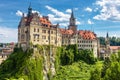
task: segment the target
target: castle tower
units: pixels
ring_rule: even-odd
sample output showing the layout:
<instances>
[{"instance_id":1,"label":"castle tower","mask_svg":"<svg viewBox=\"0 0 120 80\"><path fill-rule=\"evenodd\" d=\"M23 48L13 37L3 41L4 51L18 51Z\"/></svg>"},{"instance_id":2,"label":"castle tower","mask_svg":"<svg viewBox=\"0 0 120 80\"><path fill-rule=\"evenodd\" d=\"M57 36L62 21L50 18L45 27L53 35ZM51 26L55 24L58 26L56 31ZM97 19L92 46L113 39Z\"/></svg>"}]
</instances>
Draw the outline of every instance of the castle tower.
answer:
<instances>
[{"instance_id":1,"label":"castle tower","mask_svg":"<svg viewBox=\"0 0 120 80\"><path fill-rule=\"evenodd\" d=\"M73 10L72 9L71 17L70 17L68 29L70 29L74 31L75 33L77 29L76 23L76 20L74 16Z\"/></svg>"},{"instance_id":2,"label":"castle tower","mask_svg":"<svg viewBox=\"0 0 120 80\"><path fill-rule=\"evenodd\" d=\"M108 58L110 55L110 46L109 35L107 31L105 42L106 46L105 44L106 48L106 53L105 53L107 56Z\"/></svg>"},{"instance_id":3,"label":"castle tower","mask_svg":"<svg viewBox=\"0 0 120 80\"><path fill-rule=\"evenodd\" d=\"M32 13L31 2L28 8L28 12L27 16L29 17L33 14Z\"/></svg>"},{"instance_id":4,"label":"castle tower","mask_svg":"<svg viewBox=\"0 0 120 80\"><path fill-rule=\"evenodd\" d=\"M107 49L110 45L109 36L108 32L107 32L105 41Z\"/></svg>"}]
</instances>

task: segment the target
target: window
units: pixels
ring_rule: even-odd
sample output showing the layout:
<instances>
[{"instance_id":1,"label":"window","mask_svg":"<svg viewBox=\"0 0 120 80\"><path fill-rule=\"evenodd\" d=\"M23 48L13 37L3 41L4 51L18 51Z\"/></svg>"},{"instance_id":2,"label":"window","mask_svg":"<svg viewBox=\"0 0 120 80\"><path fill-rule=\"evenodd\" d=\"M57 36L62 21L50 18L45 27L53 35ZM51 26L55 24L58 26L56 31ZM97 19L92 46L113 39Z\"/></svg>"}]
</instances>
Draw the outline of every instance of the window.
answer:
<instances>
[{"instance_id":1,"label":"window","mask_svg":"<svg viewBox=\"0 0 120 80\"><path fill-rule=\"evenodd\" d=\"M42 30L42 33L46 33L46 30Z\"/></svg>"},{"instance_id":2,"label":"window","mask_svg":"<svg viewBox=\"0 0 120 80\"><path fill-rule=\"evenodd\" d=\"M53 40L53 36L52 35L51 40Z\"/></svg>"},{"instance_id":3,"label":"window","mask_svg":"<svg viewBox=\"0 0 120 80\"><path fill-rule=\"evenodd\" d=\"M51 34L53 34L53 31L51 31Z\"/></svg>"},{"instance_id":4,"label":"window","mask_svg":"<svg viewBox=\"0 0 120 80\"><path fill-rule=\"evenodd\" d=\"M48 41L50 39L49 35L48 37Z\"/></svg>"},{"instance_id":5,"label":"window","mask_svg":"<svg viewBox=\"0 0 120 80\"><path fill-rule=\"evenodd\" d=\"M24 35L22 33L21 38L22 39L24 39Z\"/></svg>"},{"instance_id":6,"label":"window","mask_svg":"<svg viewBox=\"0 0 120 80\"><path fill-rule=\"evenodd\" d=\"M42 39L46 39L46 35L45 37L43 34Z\"/></svg>"},{"instance_id":7,"label":"window","mask_svg":"<svg viewBox=\"0 0 120 80\"><path fill-rule=\"evenodd\" d=\"M36 38L36 37L34 34L34 42Z\"/></svg>"},{"instance_id":8,"label":"window","mask_svg":"<svg viewBox=\"0 0 120 80\"><path fill-rule=\"evenodd\" d=\"M4 58L3 54L2 57L3 58Z\"/></svg>"},{"instance_id":9,"label":"window","mask_svg":"<svg viewBox=\"0 0 120 80\"><path fill-rule=\"evenodd\" d=\"M36 28L34 28L34 32L36 32Z\"/></svg>"},{"instance_id":10,"label":"window","mask_svg":"<svg viewBox=\"0 0 120 80\"><path fill-rule=\"evenodd\" d=\"M39 39L39 35L38 34L37 39Z\"/></svg>"},{"instance_id":11,"label":"window","mask_svg":"<svg viewBox=\"0 0 120 80\"><path fill-rule=\"evenodd\" d=\"M39 32L39 29L36 31Z\"/></svg>"},{"instance_id":12,"label":"window","mask_svg":"<svg viewBox=\"0 0 120 80\"><path fill-rule=\"evenodd\" d=\"M48 35L50 33L49 29L48 31Z\"/></svg>"}]
</instances>

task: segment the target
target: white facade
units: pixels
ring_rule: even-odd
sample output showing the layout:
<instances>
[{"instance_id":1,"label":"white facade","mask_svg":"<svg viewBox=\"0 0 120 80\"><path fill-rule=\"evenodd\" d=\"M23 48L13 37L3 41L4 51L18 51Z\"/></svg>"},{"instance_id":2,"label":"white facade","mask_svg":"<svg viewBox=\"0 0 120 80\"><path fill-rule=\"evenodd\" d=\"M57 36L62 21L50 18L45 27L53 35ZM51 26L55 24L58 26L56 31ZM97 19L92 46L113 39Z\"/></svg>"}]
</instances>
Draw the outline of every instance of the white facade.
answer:
<instances>
[{"instance_id":1,"label":"white facade","mask_svg":"<svg viewBox=\"0 0 120 80\"><path fill-rule=\"evenodd\" d=\"M97 57L98 49L98 45L97 47L98 43L97 44L98 41L96 39L94 40L83 39L82 37L78 37L78 42L77 40L78 44L78 49L87 49L93 51L94 57Z\"/></svg>"}]
</instances>

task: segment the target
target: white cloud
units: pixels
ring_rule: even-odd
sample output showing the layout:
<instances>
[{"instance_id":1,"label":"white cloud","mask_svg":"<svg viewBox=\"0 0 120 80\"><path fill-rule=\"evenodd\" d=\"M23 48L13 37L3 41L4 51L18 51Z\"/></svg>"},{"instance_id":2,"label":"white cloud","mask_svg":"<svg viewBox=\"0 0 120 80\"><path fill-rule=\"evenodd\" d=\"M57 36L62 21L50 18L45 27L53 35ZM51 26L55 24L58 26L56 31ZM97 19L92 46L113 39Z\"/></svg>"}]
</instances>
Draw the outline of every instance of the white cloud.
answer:
<instances>
[{"instance_id":1,"label":"white cloud","mask_svg":"<svg viewBox=\"0 0 120 80\"><path fill-rule=\"evenodd\" d=\"M73 11L71 9L67 9L66 11L67 13L71 13Z\"/></svg>"},{"instance_id":2,"label":"white cloud","mask_svg":"<svg viewBox=\"0 0 120 80\"><path fill-rule=\"evenodd\" d=\"M94 11L95 12L99 10L99 8L95 8Z\"/></svg>"},{"instance_id":3,"label":"white cloud","mask_svg":"<svg viewBox=\"0 0 120 80\"><path fill-rule=\"evenodd\" d=\"M89 18L88 20L88 24L94 24L94 22L92 22Z\"/></svg>"},{"instance_id":4,"label":"white cloud","mask_svg":"<svg viewBox=\"0 0 120 80\"><path fill-rule=\"evenodd\" d=\"M116 21L120 21L120 0L98 0L98 2L97 0L95 4L98 6L99 6L100 14L97 15L93 17L93 19L100 20L109 20Z\"/></svg>"},{"instance_id":5,"label":"white cloud","mask_svg":"<svg viewBox=\"0 0 120 80\"><path fill-rule=\"evenodd\" d=\"M60 26L68 26L70 24L68 23L60 23Z\"/></svg>"},{"instance_id":6,"label":"white cloud","mask_svg":"<svg viewBox=\"0 0 120 80\"><path fill-rule=\"evenodd\" d=\"M79 25L82 23L78 21L77 22L76 20L76 24Z\"/></svg>"},{"instance_id":7,"label":"white cloud","mask_svg":"<svg viewBox=\"0 0 120 80\"><path fill-rule=\"evenodd\" d=\"M44 6L54 14L48 14L49 18L52 23L60 23L61 26L68 26L69 18L70 18L70 14L67 14L60 11L51 7L47 5L48 6ZM81 24L77 19L76 22L77 26L79 24ZM70 12L70 9L65 10L68 12Z\"/></svg>"},{"instance_id":8,"label":"white cloud","mask_svg":"<svg viewBox=\"0 0 120 80\"><path fill-rule=\"evenodd\" d=\"M84 9L86 10L84 11L92 12L92 9L89 7L88 7Z\"/></svg>"},{"instance_id":9,"label":"white cloud","mask_svg":"<svg viewBox=\"0 0 120 80\"><path fill-rule=\"evenodd\" d=\"M16 15L18 16L22 16L23 14L23 12L19 10L17 10Z\"/></svg>"},{"instance_id":10,"label":"white cloud","mask_svg":"<svg viewBox=\"0 0 120 80\"><path fill-rule=\"evenodd\" d=\"M16 15L18 16L22 16L23 14L23 12L19 10L17 10ZM33 10L32 9L32 13L38 13L39 16L42 16L39 11ZM27 16L27 13L24 13L24 16Z\"/></svg>"},{"instance_id":11,"label":"white cloud","mask_svg":"<svg viewBox=\"0 0 120 80\"><path fill-rule=\"evenodd\" d=\"M65 14L62 12L58 11L58 10L53 8L49 6L45 6L48 10L52 11L56 16L64 18L64 20L68 20L65 18L69 18L71 16L69 14Z\"/></svg>"},{"instance_id":12,"label":"white cloud","mask_svg":"<svg viewBox=\"0 0 120 80\"><path fill-rule=\"evenodd\" d=\"M41 18L42 16L39 11L33 10L32 9L32 13L38 13L38 14Z\"/></svg>"},{"instance_id":13,"label":"white cloud","mask_svg":"<svg viewBox=\"0 0 120 80\"><path fill-rule=\"evenodd\" d=\"M17 42L17 29L13 28L11 28L0 26L0 42L2 43L13 42Z\"/></svg>"}]
</instances>

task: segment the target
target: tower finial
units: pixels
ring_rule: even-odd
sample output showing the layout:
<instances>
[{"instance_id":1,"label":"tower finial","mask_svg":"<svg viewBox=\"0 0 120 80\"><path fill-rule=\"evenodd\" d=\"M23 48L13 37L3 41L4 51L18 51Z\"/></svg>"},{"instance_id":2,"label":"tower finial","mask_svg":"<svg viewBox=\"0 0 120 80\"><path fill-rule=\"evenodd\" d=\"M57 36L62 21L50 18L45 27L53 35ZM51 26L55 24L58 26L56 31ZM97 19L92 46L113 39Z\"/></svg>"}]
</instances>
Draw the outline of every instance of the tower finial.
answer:
<instances>
[{"instance_id":1,"label":"tower finial","mask_svg":"<svg viewBox=\"0 0 120 80\"><path fill-rule=\"evenodd\" d=\"M31 2L30 3L28 9L28 16L32 15L32 13Z\"/></svg>"},{"instance_id":2,"label":"tower finial","mask_svg":"<svg viewBox=\"0 0 120 80\"><path fill-rule=\"evenodd\" d=\"M31 8L31 1L29 4L29 8Z\"/></svg>"}]
</instances>

